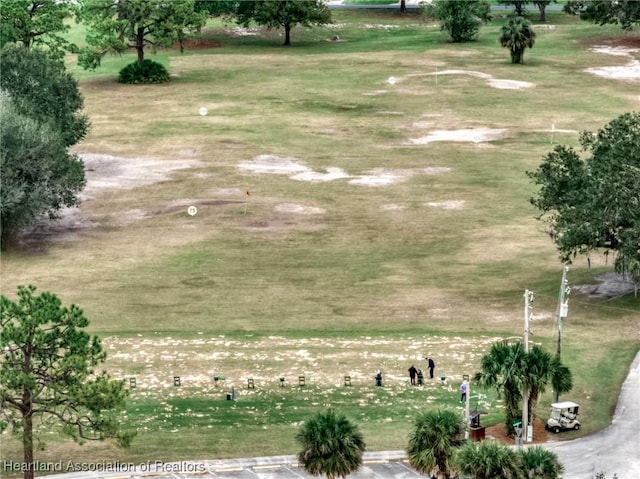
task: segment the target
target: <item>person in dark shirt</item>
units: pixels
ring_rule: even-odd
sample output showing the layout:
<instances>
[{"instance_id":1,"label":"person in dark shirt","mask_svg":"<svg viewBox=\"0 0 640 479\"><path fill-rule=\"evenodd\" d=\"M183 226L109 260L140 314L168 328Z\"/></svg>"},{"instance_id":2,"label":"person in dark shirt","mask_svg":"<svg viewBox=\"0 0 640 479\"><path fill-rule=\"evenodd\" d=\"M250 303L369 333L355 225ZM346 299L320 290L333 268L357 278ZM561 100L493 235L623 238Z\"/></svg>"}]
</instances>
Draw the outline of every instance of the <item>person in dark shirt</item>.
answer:
<instances>
[{"instance_id":1,"label":"person in dark shirt","mask_svg":"<svg viewBox=\"0 0 640 479\"><path fill-rule=\"evenodd\" d=\"M414 365L411 365L411 366L408 370L410 378L410 384L415 386L416 382L417 370Z\"/></svg>"},{"instance_id":2,"label":"person in dark shirt","mask_svg":"<svg viewBox=\"0 0 640 479\"><path fill-rule=\"evenodd\" d=\"M432 357L431 356L427 356L425 359L427 360L427 364L429 372L430 379L433 379L434 375L435 363Z\"/></svg>"}]
</instances>

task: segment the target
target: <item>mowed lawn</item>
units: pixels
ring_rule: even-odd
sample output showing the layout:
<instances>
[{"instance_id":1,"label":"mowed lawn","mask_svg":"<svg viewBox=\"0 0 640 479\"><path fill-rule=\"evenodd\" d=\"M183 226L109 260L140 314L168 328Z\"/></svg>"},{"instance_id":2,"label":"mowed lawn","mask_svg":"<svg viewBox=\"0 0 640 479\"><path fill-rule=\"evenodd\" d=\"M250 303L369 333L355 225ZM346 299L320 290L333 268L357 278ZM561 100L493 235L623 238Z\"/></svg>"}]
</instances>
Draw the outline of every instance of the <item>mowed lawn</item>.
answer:
<instances>
[{"instance_id":1,"label":"mowed lawn","mask_svg":"<svg viewBox=\"0 0 640 479\"><path fill-rule=\"evenodd\" d=\"M116 84L117 71L135 57L108 58L96 73L81 72L70 57L67 64L78 77L93 129L74 151L87 157L89 184L82 206L54 229L40 228L35 238L2 256L2 294L13 297L18 284L33 284L81 306L110 354L106 367L115 377L138 380L126 419L140 434L128 451L107 444L75 446L53 434L38 458L168 460L294 453L297 427L314 412L333 403L362 426L369 449L403 449L416 412L431 407L459 408L457 389L463 374L473 374L493 341L523 335L524 289L535 291L532 340L555 352L557 299L563 265L528 199L536 192L525 173L535 169L555 144L577 145L580 130L598 130L616 116L639 108L638 79L623 80L592 75L586 68L626 65L639 54L610 55L592 50L593 46L639 45L640 38L550 12L523 64L514 67L496 39L503 17L484 27L477 43L451 44L437 26L414 15L334 11L334 26L293 32L292 47L283 49L278 31L241 31L213 22L201 43L183 53L168 50L149 57L168 65L173 80L165 85L135 86ZM582 404L582 435L607 426L622 382L639 343L640 302L631 294L618 298L597 298L571 293L569 315L564 325L563 358L574 374L575 389L565 397ZM576 259L568 275L570 285L588 284L613 267L600 253ZM436 357L438 376L423 389L406 386L406 371L412 363L423 367L426 353ZM501 422L500 400L487 390L488 424ZM19 443L3 438L3 457L19 458ZM385 388L374 388L372 376L379 367L385 372ZM551 397L549 390L537 411L543 419ZM233 385L239 401L224 400ZM353 387L343 386L344 375L353 375ZM306 387L298 387L299 375L310 378ZM214 384L213 376L226 376L225 384ZM246 388L248 378L256 379L256 390ZM182 386L173 386L174 376L181 376Z\"/></svg>"}]
</instances>

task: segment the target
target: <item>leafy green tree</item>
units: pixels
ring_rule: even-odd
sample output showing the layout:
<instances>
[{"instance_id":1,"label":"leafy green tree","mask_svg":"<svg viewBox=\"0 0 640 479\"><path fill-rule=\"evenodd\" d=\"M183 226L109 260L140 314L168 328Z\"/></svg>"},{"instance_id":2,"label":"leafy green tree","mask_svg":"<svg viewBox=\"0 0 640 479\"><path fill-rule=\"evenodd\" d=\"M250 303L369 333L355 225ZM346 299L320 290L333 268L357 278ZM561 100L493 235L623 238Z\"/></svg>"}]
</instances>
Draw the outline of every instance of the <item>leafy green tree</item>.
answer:
<instances>
[{"instance_id":1,"label":"leafy green tree","mask_svg":"<svg viewBox=\"0 0 640 479\"><path fill-rule=\"evenodd\" d=\"M121 446L128 446L134 434L121 429L118 414L124 407L128 392L123 381L113 381L105 371L95 375L93 368L105 360L106 355L98 338L83 331L89 324L81 309L74 305L63 307L58 297L48 291L36 296L34 286L22 286L18 288L18 301L13 301L4 296L0 296L0 348L3 352L0 367L0 401L1 409L0 426L3 430L10 426L22 441L25 467L23 479L34 479L34 440L40 429L49 428L52 422L62 424L62 430L76 440L116 438Z\"/></svg>"},{"instance_id":2,"label":"leafy green tree","mask_svg":"<svg viewBox=\"0 0 640 479\"><path fill-rule=\"evenodd\" d=\"M531 0L500 0L500 4L508 6L513 6L515 9L515 14L520 17L524 16L524 11L525 5L531 2Z\"/></svg>"},{"instance_id":3,"label":"leafy green tree","mask_svg":"<svg viewBox=\"0 0 640 479\"><path fill-rule=\"evenodd\" d=\"M413 431L409 437L407 452L409 462L413 468L422 474L448 479L454 469L452 461L455 449L463 443L464 423L460 415L452 410L432 410L418 415L415 422Z\"/></svg>"},{"instance_id":4,"label":"leafy green tree","mask_svg":"<svg viewBox=\"0 0 640 479\"><path fill-rule=\"evenodd\" d=\"M626 113L613 120L596 133L583 131L579 140L583 150L590 154L584 159L573 148L559 145L548 154L536 171L527 173L536 185L541 187L538 193L531 201L541 212L540 219L549 223L552 237L563 261L567 262L579 255L602 249L615 252L615 270L619 273L630 273L638 282L640 278L640 167L640 113Z\"/></svg>"},{"instance_id":5,"label":"leafy green tree","mask_svg":"<svg viewBox=\"0 0 640 479\"><path fill-rule=\"evenodd\" d=\"M553 2L553 3L557 3L557 0L534 0L533 3L538 7L540 15L539 19L542 23L546 21L546 7Z\"/></svg>"},{"instance_id":6,"label":"leafy green tree","mask_svg":"<svg viewBox=\"0 0 640 479\"><path fill-rule=\"evenodd\" d=\"M490 5L484 0L435 0L426 10L427 15L432 15L441 22L441 30L446 30L451 37L453 42L467 42L476 40L478 36L481 24L490 21Z\"/></svg>"},{"instance_id":7,"label":"leafy green tree","mask_svg":"<svg viewBox=\"0 0 640 479\"><path fill-rule=\"evenodd\" d=\"M237 3L236 18L238 23L244 26L249 26L252 22L269 28L284 28L285 34L284 46L291 46L290 32L292 28L298 24L307 27L315 25L322 25L331 23L331 12L323 0L245 0Z\"/></svg>"},{"instance_id":8,"label":"leafy green tree","mask_svg":"<svg viewBox=\"0 0 640 479\"><path fill-rule=\"evenodd\" d=\"M501 29L501 33L499 39L501 46L509 48L511 59L512 64L522 64L526 48L532 48L535 43L536 34L530 21L521 17L512 17Z\"/></svg>"},{"instance_id":9,"label":"leafy green tree","mask_svg":"<svg viewBox=\"0 0 640 479\"><path fill-rule=\"evenodd\" d=\"M546 7L552 2L556 3L558 0L501 0L500 3L504 5L514 6L516 15L519 16L524 16L524 10L526 5L530 3L535 4L538 8L540 16L539 18L541 22L546 22Z\"/></svg>"},{"instance_id":10,"label":"leafy green tree","mask_svg":"<svg viewBox=\"0 0 640 479\"><path fill-rule=\"evenodd\" d=\"M2 61L2 74L0 78L0 124L0 157L1 161L0 190L0 219L2 227L0 238L0 248L5 249L11 233L31 224L41 215L45 214L54 219L63 207L77 205L77 196L85 184L83 161L66 150L85 136L89 123L86 116L82 115L83 100L78 90L77 83L66 71L62 62L53 59L38 49L26 49L13 45L7 45L1 49Z\"/></svg>"},{"instance_id":11,"label":"leafy green tree","mask_svg":"<svg viewBox=\"0 0 640 479\"><path fill-rule=\"evenodd\" d=\"M564 471L564 466L560 463L556 454L539 446L534 446L518 450L524 474L527 479L557 479L561 478Z\"/></svg>"},{"instance_id":12,"label":"leafy green tree","mask_svg":"<svg viewBox=\"0 0 640 479\"><path fill-rule=\"evenodd\" d=\"M15 43L27 49L36 46L47 47L50 53L61 58L64 53L64 49L74 50L75 46L70 44L64 37L64 33L71 27L64 21L74 16L75 12L75 3L55 0L3 0L0 10L0 48L8 43Z\"/></svg>"},{"instance_id":13,"label":"leafy green tree","mask_svg":"<svg viewBox=\"0 0 640 479\"><path fill-rule=\"evenodd\" d=\"M578 14L581 19L601 25L613 24L614 25L621 25L622 29L627 30L631 30L640 23L640 2L633 0L569 0L564 8L564 11L571 14Z\"/></svg>"},{"instance_id":14,"label":"leafy green tree","mask_svg":"<svg viewBox=\"0 0 640 479\"><path fill-rule=\"evenodd\" d=\"M296 436L297 440L302 447L302 451L298 455L298 459L308 473L312 475L326 475L327 479L343 478L359 469L362 464L362 457L365 447L362 434L355 425L350 422L344 415L337 414L333 409L329 409L325 412L319 412L312 418L304 423Z\"/></svg>"},{"instance_id":15,"label":"leafy green tree","mask_svg":"<svg viewBox=\"0 0 640 479\"><path fill-rule=\"evenodd\" d=\"M195 10L199 12L206 12L210 16L225 16L234 14L236 9L237 4L237 0L196 0L195 5Z\"/></svg>"},{"instance_id":16,"label":"leafy green tree","mask_svg":"<svg viewBox=\"0 0 640 479\"><path fill-rule=\"evenodd\" d=\"M148 45L154 48L169 47L184 40L186 36L199 32L206 22L207 13L195 10L194 0L131 0L124 2L117 0L80 0L79 20L87 26L87 42L89 47L81 51L79 62L84 68L93 69L99 66L102 58L109 53L121 54L132 48L137 52L137 62L140 66L144 62L145 49Z\"/></svg>"},{"instance_id":17,"label":"leafy green tree","mask_svg":"<svg viewBox=\"0 0 640 479\"><path fill-rule=\"evenodd\" d=\"M61 207L77 205L77 195L85 185L84 166L78 157L68 153L60 138L59 134L50 127L20 113L7 93L0 90L0 166L2 173L0 177L0 195L1 247L6 250L11 234L23 227L31 225L40 215L47 214L54 219Z\"/></svg>"},{"instance_id":18,"label":"leafy green tree","mask_svg":"<svg viewBox=\"0 0 640 479\"><path fill-rule=\"evenodd\" d=\"M2 58L2 73L0 77L0 87L10 94L17 109L23 114L41 123L49 125L52 130L59 132L63 145L68 147L75 144L84 138L89 128L89 119L82 113L84 102L76 80L66 70L63 62L50 58L43 50L33 48L28 50L12 45L6 45L0 53Z\"/></svg>"},{"instance_id":19,"label":"leafy green tree","mask_svg":"<svg viewBox=\"0 0 640 479\"><path fill-rule=\"evenodd\" d=\"M479 443L467 441L457 452L455 458L458 468L464 476L474 479L526 479L523 471L520 457L517 452L507 446L495 441L488 441L486 440Z\"/></svg>"}]
</instances>

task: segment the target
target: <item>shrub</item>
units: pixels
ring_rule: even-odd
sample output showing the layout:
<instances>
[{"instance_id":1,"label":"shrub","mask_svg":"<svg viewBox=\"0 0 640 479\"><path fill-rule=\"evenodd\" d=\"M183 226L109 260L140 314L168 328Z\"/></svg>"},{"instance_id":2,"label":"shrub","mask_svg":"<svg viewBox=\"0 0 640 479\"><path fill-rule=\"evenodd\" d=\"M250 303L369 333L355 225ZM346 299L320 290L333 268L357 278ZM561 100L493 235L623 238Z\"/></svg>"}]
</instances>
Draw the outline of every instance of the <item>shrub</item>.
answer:
<instances>
[{"instance_id":1,"label":"shrub","mask_svg":"<svg viewBox=\"0 0 640 479\"><path fill-rule=\"evenodd\" d=\"M131 84L144 83L161 83L169 81L169 74L166 68L162 65L156 62L146 59L141 63L134 62L124 67L119 73L118 81L121 83Z\"/></svg>"}]
</instances>

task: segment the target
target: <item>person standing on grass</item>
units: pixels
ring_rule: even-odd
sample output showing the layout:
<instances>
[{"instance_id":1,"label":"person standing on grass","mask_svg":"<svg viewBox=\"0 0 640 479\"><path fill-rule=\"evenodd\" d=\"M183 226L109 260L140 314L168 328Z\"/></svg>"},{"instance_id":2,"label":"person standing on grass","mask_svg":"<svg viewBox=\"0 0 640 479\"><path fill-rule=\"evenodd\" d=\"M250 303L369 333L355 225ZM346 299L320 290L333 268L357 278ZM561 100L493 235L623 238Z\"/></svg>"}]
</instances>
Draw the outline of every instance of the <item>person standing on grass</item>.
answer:
<instances>
[{"instance_id":1,"label":"person standing on grass","mask_svg":"<svg viewBox=\"0 0 640 479\"><path fill-rule=\"evenodd\" d=\"M410 368L408 370L410 378L410 384L415 386L416 382L417 370L413 364L412 364Z\"/></svg>"},{"instance_id":2,"label":"person standing on grass","mask_svg":"<svg viewBox=\"0 0 640 479\"><path fill-rule=\"evenodd\" d=\"M435 362L431 356L427 356L425 359L427 360L427 367L428 365L430 379L433 379L434 377Z\"/></svg>"},{"instance_id":3,"label":"person standing on grass","mask_svg":"<svg viewBox=\"0 0 640 479\"><path fill-rule=\"evenodd\" d=\"M463 403L466 401L467 391L467 380L464 380L461 385L460 387L461 397L460 402Z\"/></svg>"}]
</instances>

